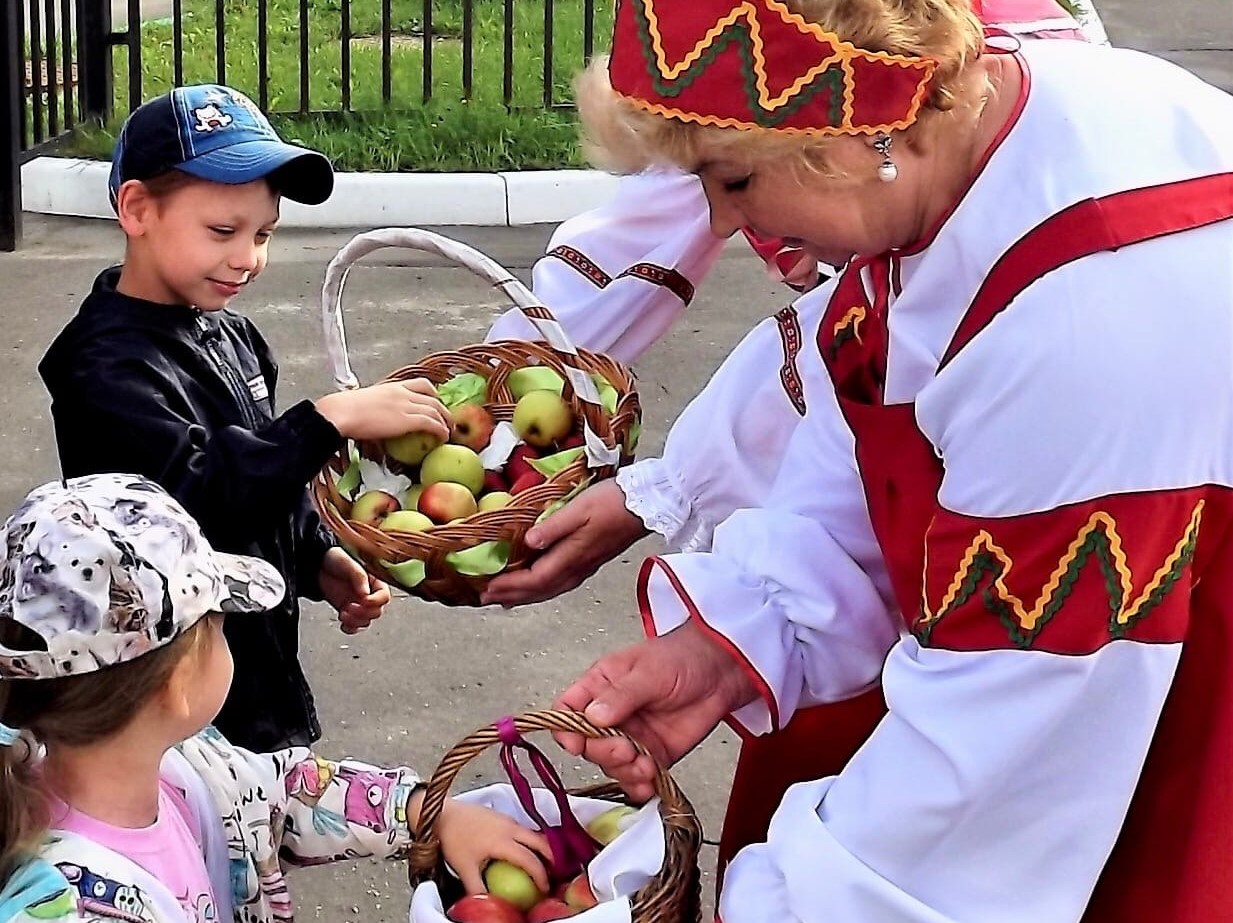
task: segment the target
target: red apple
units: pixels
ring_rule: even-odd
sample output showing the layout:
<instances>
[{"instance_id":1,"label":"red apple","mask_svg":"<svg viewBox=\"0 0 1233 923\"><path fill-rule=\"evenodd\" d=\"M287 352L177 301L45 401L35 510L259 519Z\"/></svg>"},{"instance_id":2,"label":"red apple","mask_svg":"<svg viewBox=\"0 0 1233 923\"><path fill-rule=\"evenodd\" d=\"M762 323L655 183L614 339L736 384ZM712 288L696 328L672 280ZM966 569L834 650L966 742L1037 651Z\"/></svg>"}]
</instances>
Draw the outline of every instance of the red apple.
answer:
<instances>
[{"instance_id":1,"label":"red apple","mask_svg":"<svg viewBox=\"0 0 1233 923\"><path fill-rule=\"evenodd\" d=\"M485 472L483 487L483 494L508 491L509 483L502 472L489 470Z\"/></svg>"},{"instance_id":2,"label":"red apple","mask_svg":"<svg viewBox=\"0 0 1233 923\"><path fill-rule=\"evenodd\" d=\"M529 464L528 459L541 457L536 449L528 445L520 444L513 449L505 468L506 477L511 484L526 474L536 470Z\"/></svg>"},{"instance_id":3,"label":"red apple","mask_svg":"<svg viewBox=\"0 0 1233 923\"><path fill-rule=\"evenodd\" d=\"M515 432L528 444L542 448L549 446L568 435L575 423L572 408L560 395L550 391L540 390L531 392L518 400L513 412L512 423Z\"/></svg>"},{"instance_id":4,"label":"red apple","mask_svg":"<svg viewBox=\"0 0 1233 923\"><path fill-rule=\"evenodd\" d=\"M531 908L527 915L527 923L547 923L572 917L578 912L562 900L555 898L546 898Z\"/></svg>"},{"instance_id":5,"label":"red apple","mask_svg":"<svg viewBox=\"0 0 1233 923\"><path fill-rule=\"evenodd\" d=\"M570 448L585 446L585 436L580 432L570 435L558 442L558 450L564 450Z\"/></svg>"},{"instance_id":6,"label":"red apple","mask_svg":"<svg viewBox=\"0 0 1233 923\"><path fill-rule=\"evenodd\" d=\"M495 420L489 412L482 407L466 403L451 412L452 422L450 437L450 442L468 447L477 452L481 451L488 445L495 426Z\"/></svg>"},{"instance_id":7,"label":"red apple","mask_svg":"<svg viewBox=\"0 0 1233 923\"><path fill-rule=\"evenodd\" d=\"M387 492L378 490L370 490L360 495L353 503L351 513L351 520L378 527L387 515L401 508L397 498Z\"/></svg>"},{"instance_id":8,"label":"red apple","mask_svg":"<svg viewBox=\"0 0 1233 923\"><path fill-rule=\"evenodd\" d=\"M509 902L490 894L476 894L463 897L447 910L447 918L455 923L525 923L526 918L520 910Z\"/></svg>"},{"instance_id":9,"label":"red apple","mask_svg":"<svg viewBox=\"0 0 1233 923\"><path fill-rule=\"evenodd\" d=\"M571 881L566 888L564 900L566 904L576 911L586 910L597 905L598 901L593 891L586 872L584 871Z\"/></svg>"},{"instance_id":10,"label":"red apple","mask_svg":"<svg viewBox=\"0 0 1233 923\"><path fill-rule=\"evenodd\" d=\"M545 482L547 478L539 472L532 469L514 481L509 491L512 495L516 496L527 489L537 486Z\"/></svg>"},{"instance_id":11,"label":"red apple","mask_svg":"<svg viewBox=\"0 0 1233 923\"><path fill-rule=\"evenodd\" d=\"M464 486L453 482L443 481L426 486L420 497L418 505L419 511L438 524L445 523L474 514L477 510L477 504L474 495Z\"/></svg>"}]
</instances>

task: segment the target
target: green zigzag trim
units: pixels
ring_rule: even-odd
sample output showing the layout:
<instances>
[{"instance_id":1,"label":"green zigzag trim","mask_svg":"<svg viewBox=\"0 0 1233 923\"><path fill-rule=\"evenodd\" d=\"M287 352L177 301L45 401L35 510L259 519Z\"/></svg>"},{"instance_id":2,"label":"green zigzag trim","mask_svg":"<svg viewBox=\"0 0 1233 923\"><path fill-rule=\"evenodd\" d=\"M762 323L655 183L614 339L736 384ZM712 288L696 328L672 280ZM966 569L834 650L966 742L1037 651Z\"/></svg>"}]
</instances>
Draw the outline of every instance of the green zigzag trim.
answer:
<instances>
[{"instance_id":1,"label":"green zigzag trim","mask_svg":"<svg viewBox=\"0 0 1233 923\"><path fill-rule=\"evenodd\" d=\"M1043 630L1062 608L1089 558L1094 554L1103 577L1108 597L1108 631L1113 638L1122 637L1162 603L1192 560L1197 539L1197 528L1190 534L1179 557L1136 614L1125 625L1117 622L1117 615L1126 600L1112 558L1109 539L1103 526L1092 531L1076 553L1033 629L1027 630L1020 625L1010 605L995 594L993 583L1005 570L1001 562L990 553L984 552L975 556L951 605L928 623L919 618L911 630L923 646L929 646L933 629L951 613L965 605L983 584L982 600L987 610L996 616L1007 630L1011 642L1020 649L1029 649Z\"/></svg>"},{"instance_id":2,"label":"green zigzag trim","mask_svg":"<svg viewBox=\"0 0 1233 923\"><path fill-rule=\"evenodd\" d=\"M664 79L655 66L656 59L649 21L641 2L630 0L634 4L640 40L656 93L666 98L674 98L686 90L715 60L733 42L737 43L737 50L743 62L744 88L754 123L772 129L788 119L824 91L829 91L828 125L833 128L842 125L845 73L839 64L832 65L820 74L792 100L773 112L765 110L759 101L749 29L743 20L731 24L724 31L681 76L670 81Z\"/></svg>"}]
</instances>

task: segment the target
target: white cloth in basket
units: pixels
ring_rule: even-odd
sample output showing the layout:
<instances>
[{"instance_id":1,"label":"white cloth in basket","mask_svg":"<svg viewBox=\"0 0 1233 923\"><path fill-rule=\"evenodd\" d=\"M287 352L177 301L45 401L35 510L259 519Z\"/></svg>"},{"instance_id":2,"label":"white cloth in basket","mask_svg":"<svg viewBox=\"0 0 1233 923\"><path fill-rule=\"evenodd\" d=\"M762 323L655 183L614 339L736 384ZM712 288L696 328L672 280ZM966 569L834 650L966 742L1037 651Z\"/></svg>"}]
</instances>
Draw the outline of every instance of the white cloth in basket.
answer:
<instances>
[{"instance_id":1,"label":"white cloth in basket","mask_svg":"<svg viewBox=\"0 0 1233 923\"><path fill-rule=\"evenodd\" d=\"M663 865L665 853L665 832L659 809L659 799L654 799L641 808L637 816L619 837L601 851L591 863L588 872L593 891L601 903L596 907L570 918L581 923L632 923L630 897L647 884ZM512 786L502 783L460 794L458 800L491 808L514 818L521 824L532 828L534 824L518 802ZM415 888L411 896L409 923L448 923L436 883L427 882ZM612 802L571 796L570 803L575 815L584 825L614 806ZM548 823L559 823L559 813L552 794L537 787L534 791L537 808Z\"/></svg>"}]
</instances>

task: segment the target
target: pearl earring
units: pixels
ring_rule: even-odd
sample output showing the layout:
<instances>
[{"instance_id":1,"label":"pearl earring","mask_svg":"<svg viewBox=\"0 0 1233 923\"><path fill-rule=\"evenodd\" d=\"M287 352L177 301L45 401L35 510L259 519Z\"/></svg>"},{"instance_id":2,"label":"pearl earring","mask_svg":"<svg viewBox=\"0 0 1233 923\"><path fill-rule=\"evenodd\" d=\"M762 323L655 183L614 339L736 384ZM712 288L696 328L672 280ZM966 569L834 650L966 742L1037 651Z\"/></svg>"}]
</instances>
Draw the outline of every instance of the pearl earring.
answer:
<instances>
[{"instance_id":1,"label":"pearl earring","mask_svg":"<svg viewBox=\"0 0 1233 923\"><path fill-rule=\"evenodd\" d=\"M895 181L898 176L898 168L890 156L890 151L893 144L893 137L883 132L874 137L872 144L874 150L884 158L878 169L878 175L880 180L887 183Z\"/></svg>"}]
</instances>

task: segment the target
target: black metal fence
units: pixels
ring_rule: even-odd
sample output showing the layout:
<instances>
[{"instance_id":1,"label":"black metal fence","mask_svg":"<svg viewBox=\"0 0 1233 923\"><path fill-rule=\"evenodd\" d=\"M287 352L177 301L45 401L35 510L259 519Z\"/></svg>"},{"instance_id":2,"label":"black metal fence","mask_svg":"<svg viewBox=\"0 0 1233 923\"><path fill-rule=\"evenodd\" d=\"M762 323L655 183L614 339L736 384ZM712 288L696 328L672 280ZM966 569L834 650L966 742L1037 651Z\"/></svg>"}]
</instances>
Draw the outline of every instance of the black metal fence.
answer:
<instances>
[{"instance_id":1,"label":"black metal fence","mask_svg":"<svg viewBox=\"0 0 1233 923\"><path fill-rule=\"evenodd\" d=\"M84 119L101 117L109 104L111 92L110 75L103 69L97 55L91 60L85 53L85 36L103 34L102 14L107 0L3 0L0 4L0 61L4 62L0 82L0 250L14 250L21 233L20 166L47 151Z\"/></svg>"},{"instance_id":2,"label":"black metal fence","mask_svg":"<svg viewBox=\"0 0 1233 923\"><path fill-rule=\"evenodd\" d=\"M81 124L121 116L148 98L173 86L201 82L227 83L249 92L266 112L296 114L343 113L413 106L437 99L496 102L508 108L568 108L568 86L573 74L608 40L613 0L0 0L0 250L13 250L21 236L20 169L23 163L52 149ZM113 9L126 20L123 29L113 23Z\"/></svg>"}]
</instances>

